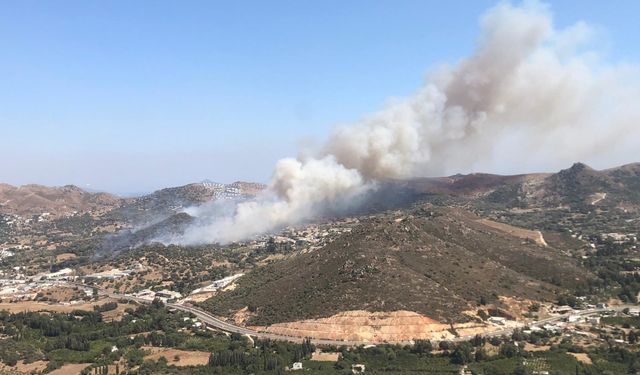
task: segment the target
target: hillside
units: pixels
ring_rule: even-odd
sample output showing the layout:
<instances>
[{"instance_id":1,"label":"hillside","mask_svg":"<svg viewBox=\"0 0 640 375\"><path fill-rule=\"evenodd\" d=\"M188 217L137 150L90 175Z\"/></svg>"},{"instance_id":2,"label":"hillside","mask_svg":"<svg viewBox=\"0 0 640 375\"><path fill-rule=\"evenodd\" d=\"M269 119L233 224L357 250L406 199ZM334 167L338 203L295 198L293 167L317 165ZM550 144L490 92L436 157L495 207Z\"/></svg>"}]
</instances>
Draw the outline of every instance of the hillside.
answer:
<instances>
[{"instance_id":1,"label":"hillside","mask_svg":"<svg viewBox=\"0 0 640 375\"><path fill-rule=\"evenodd\" d=\"M516 207L538 208L569 207L576 209L582 209L594 206L605 208L625 208L635 210L640 209L640 164L632 164L620 167L599 171L581 163L576 163L571 167L549 176L541 180L523 182L499 187L489 194L486 200Z\"/></svg>"},{"instance_id":2,"label":"hillside","mask_svg":"<svg viewBox=\"0 0 640 375\"><path fill-rule=\"evenodd\" d=\"M503 205L507 207L534 208L552 208L563 206L579 209L594 205L611 208L619 207L637 210L640 205L640 163L630 164L619 167L598 171L582 163L577 163L570 167L555 173L536 173L516 175L501 175L478 173L440 177L390 181L384 185L387 192L391 190L401 191L406 196L412 196L413 201L431 198L457 197L472 201Z\"/></svg>"},{"instance_id":3,"label":"hillside","mask_svg":"<svg viewBox=\"0 0 640 375\"><path fill-rule=\"evenodd\" d=\"M193 218L189 215L185 213L177 213L165 219L138 230L124 229L113 235L105 237L101 244L100 248L96 250L97 254L102 255L111 253L112 254L132 249L140 245L159 241L183 234L186 227L193 222Z\"/></svg>"},{"instance_id":4,"label":"hillside","mask_svg":"<svg viewBox=\"0 0 640 375\"><path fill-rule=\"evenodd\" d=\"M428 195L445 195L462 196L472 198L482 197L499 189L543 180L552 174L546 174L538 173L515 175L501 175L482 173L475 173L466 175L459 174L447 177L425 178L411 179L401 184L417 193Z\"/></svg>"},{"instance_id":5,"label":"hillside","mask_svg":"<svg viewBox=\"0 0 640 375\"><path fill-rule=\"evenodd\" d=\"M74 185L68 185L61 187L51 187L35 184L19 186L18 187L6 184L0 184L0 212L9 214L28 215L41 214L47 212L53 215L68 214L75 211L84 212L98 209L107 210L114 208L120 203L120 199L113 195L106 193L90 193L85 191Z\"/></svg>"},{"instance_id":6,"label":"hillside","mask_svg":"<svg viewBox=\"0 0 640 375\"><path fill-rule=\"evenodd\" d=\"M534 300L552 300L563 287L570 287L583 282L588 275L569 258L563 256L558 250L540 245L534 241L495 225L491 225L465 210L449 208L435 208L427 205L400 213L388 213L363 219L352 231L321 249L295 256L283 261L256 269L241 279L236 289L222 294L204 303L204 307L220 315L229 316L246 307L255 312L246 324L262 325L331 316L340 312L356 310L377 311L414 311L441 322L462 322L472 319L464 312L474 309L481 298L497 303L497 296L508 296Z\"/></svg>"},{"instance_id":7,"label":"hillside","mask_svg":"<svg viewBox=\"0 0 640 375\"><path fill-rule=\"evenodd\" d=\"M235 182L231 184L224 184L205 181L200 183L194 183L182 186L162 189L144 196L128 199L118 213L128 220L138 223L152 223L160 219L170 216L184 208L199 205L217 199L245 199L254 197L266 186L258 183L240 182Z\"/></svg>"}]
</instances>

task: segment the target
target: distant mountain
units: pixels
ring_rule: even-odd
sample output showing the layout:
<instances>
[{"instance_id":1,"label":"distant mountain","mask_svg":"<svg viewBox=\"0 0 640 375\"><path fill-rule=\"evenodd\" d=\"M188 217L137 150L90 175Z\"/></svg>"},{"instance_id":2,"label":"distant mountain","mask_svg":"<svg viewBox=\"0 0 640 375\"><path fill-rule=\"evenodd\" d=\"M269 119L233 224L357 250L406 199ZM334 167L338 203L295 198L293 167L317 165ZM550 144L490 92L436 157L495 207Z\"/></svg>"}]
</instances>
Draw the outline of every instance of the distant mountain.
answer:
<instances>
[{"instance_id":1,"label":"distant mountain","mask_svg":"<svg viewBox=\"0 0 640 375\"><path fill-rule=\"evenodd\" d=\"M498 187L487 197L488 201L499 203L514 207L533 208L570 207L576 209L589 209L589 207L616 208L638 211L640 207L640 164L632 164L610 169L598 171L582 163L576 163L571 167L541 179L530 180Z\"/></svg>"},{"instance_id":2,"label":"distant mountain","mask_svg":"<svg viewBox=\"0 0 640 375\"><path fill-rule=\"evenodd\" d=\"M18 187L6 184L0 184L0 212L21 215L26 215L41 214L46 212L52 215L69 214L75 211L82 212L97 210L109 210L118 206L120 202L119 198L113 195L106 193L92 193L85 191L78 187L73 185L68 185L60 187L49 187L35 184L19 186Z\"/></svg>"},{"instance_id":3,"label":"distant mountain","mask_svg":"<svg viewBox=\"0 0 640 375\"><path fill-rule=\"evenodd\" d=\"M598 171L582 163L576 163L571 167L554 174L542 173L515 175L499 175L479 173L433 178L420 178L386 182L385 193L388 197L390 191L396 191L400 195L407 197L406 201L417 201L431 197L456 197L477 202L484 202L503 205L507 207L532 208L552 208L561 206L582 209L594 206L606 208L618 208L636 211L640 210L640 163L626 165L619 167Z\"/></svg>"},{"instance_id":4,"label":"distant mountain","mask_svg":"<svg viewBox=\"0 0 640 375\"><path fill-rule=\"evenodd\" d=\"M216 199L246 199L254 197L267 186L262 184L246 182L237 182L226 184L205 181L177 187L165 188L144 196L127 199L120 212L128 220L145 223L168 217L187 207L196 206Z\"/></svg>"},{"instance_id":5,"label":"distant mountain","mask_svg":"<svg viewBox=\"0 0 640 375\"><path fill-rule=\"evenodd\" d=\"M500 175L481 173L474 173L466 175L459 174L447 177L425 178L411 179L403 182L404 186L418 193L429 195L446 195L461 196L475 198L482 197L495 191L501 188L523 184L533 183L543 180L552 175L539 173L515 175Z\"/></svg>"},{"instance_id":6,"label":"distant mountain","mask_svg":"<svg viewBox=\"0 0 640 375\"><path fill-rule=\"evenodd\" d=\"M0 213L25 215L40 214L47 212L53 215L96 210L106 211L116 208L122 208L128 212L147 212L151 215L162 214L166 216L181 208L197 205L216 199L244 199L254 197L265 188L263 184L239 181L229 184L224 184L207 181L180 186L162 189L150 194L128 198L124 198L104 192L88 191L73 185L68 185L60 187L52 187L34 184L18 186L0 183Z\"/></svg>"}]
</instances>

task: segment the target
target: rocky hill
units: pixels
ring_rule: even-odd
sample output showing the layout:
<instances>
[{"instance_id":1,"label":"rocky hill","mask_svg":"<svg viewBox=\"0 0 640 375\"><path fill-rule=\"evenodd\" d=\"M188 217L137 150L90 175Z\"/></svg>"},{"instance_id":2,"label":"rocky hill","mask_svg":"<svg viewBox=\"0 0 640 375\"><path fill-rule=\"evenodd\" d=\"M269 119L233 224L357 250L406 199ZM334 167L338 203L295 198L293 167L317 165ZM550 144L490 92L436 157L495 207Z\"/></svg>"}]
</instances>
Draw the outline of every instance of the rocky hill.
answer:
<instances>
[{"instance_id":1,"label":"rocky hill","mask_svg":"<svg viewBox=\"0 0 640 375\"><path fill-rule=\"evenodd\" d=\"M60 187L51 187L35 184L19 186L14 186L6 184L0 184L0 213L23 215L32 215L46 213L53 215L58 215L69 214L73 212L83 212L95 210L109 210L116 207L120 204L120 199L113 195L105 193L90 193L85 191L74 185L68 185Z\"/></svg>"},{"instance_id":2,"label":"rocky hill","mask_svg":"<svg viewBox=\"0 0 640 375\"><path fill-rule=\"evenodd\" d=\"M246 323L260 325L327 317L341 312L354 310L379 311L413 311L441 322L463 322L472 319L466 312L473 312L481 298L498 304L500 296L532 300L551 300L562 290L583 282L590 276L559 251L537 241L530 231L523 231L484 220L464 210L426 205L412 210L387 213L363 219L352 231L321 249L303 254L255 270L239 280L238 287L204 303L206 308L220 315L231 316L245 307L254 312Z\"/></svg>"},{"instance_id":3,"label":"rocky hill","mask_svg":"<svg viewBox=\"0 0 640 375\"><path fill-rule=\"evenodd\" d=\"M566 207L577 209L582 209L592 206L604 208L624 208L636 210L640 207L640 164L635 164L599 171L581 163L576 163L572 167L541 179L532 180L498 187L487 196L487 201L504 204L511 207L532 208L543 208Z\"/></svg>"},{"instance_id":4,"label":"rocky hill","mask_svg":"<svg viewBox=\"0 0 640 375\"><path fill-rule=\"evenodd\" d=\"M266 187L262 184L245 182L235 182L231 184L224 184L205 181L200 183L194 183L182 186L162 189L144 196L128 199L119 212L128 220L137 223L147 223L156 221L172 215L184 208L199 205L217 199L245 199L254 197Z\"/></svg>"},{"instance_id":5,"label":"rocky hill","mask_svg":"<svg viewBox=\"0 0 640 375\"><path fill-rule=\"evenodd\" d=\"M488 202L513 207L530 208L534 207L545 208L564 206L578 208L594 205L606 207L636 207L640 205L640 163L631 164L609 169L598 171L582 163L576 163L571 167L554 174L537 173L508 176L478 173L436 178L422 178L390 182L398 189L407 189L414 193L414 201L435 196L449 196Z\"/></svg>"},{"instance_id":6,"label":"rocky hill","mask_svg":"<svg viewBox=\"0 0 640 375\"><path fill-rule=\"evenodd\" d=\"M96 251L98 255L113 254L129 250L143 244L148 244L154 242L159 242L163 239L169 238L183 234L186 227L193 222L193 218L185 212L172 215L165 219L140 229L133 230L131 229L124 229L110 236L105 237L100 246Z\"/></svg>"},{"instance_id":7,"label":"rocky hill","mask_svg":"<svg viewBox=\"0 0 640 375\"><path fill-rule=\"evenodd\" d=\"M501 175L481 173L474 173L466 175L459 174L447 177L427 178L422 178L407 180L400 184L418 193L428 195L443 195L462 196L472 198L480 198L497 190L506 187L538 182L552 175L539 173L515 175Z\"/></svg>"}]
</instances>

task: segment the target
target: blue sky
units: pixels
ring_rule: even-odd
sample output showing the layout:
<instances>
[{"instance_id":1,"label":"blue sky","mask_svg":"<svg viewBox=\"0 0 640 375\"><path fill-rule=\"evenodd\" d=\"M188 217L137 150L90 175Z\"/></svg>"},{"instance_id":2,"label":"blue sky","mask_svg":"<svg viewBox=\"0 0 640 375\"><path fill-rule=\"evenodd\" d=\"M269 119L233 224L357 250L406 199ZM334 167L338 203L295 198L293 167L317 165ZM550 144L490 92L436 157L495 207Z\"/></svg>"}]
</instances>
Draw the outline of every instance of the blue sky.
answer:
<instances>
[{"instance_id":1,"label":"blue sky","mask_svg":"<svg viewBox=\"0 0 640 375\"><path fill-rule=\"evenodd\" d=\"M13 184L40 183L50 185L71 184L121 193L150 191L161 187L179 185L207 178L224 182L243 180L268 181L276 159L296 155L299 143L311 138L321 142L336 124L353 122L365 114L382 108L389 97L408 95L421 84L428 69L443 63L453 63L473 52L480 16L496 1L391 1L2 1L0 9L0 181ZM598 28L600 41L608 60L634 62L639 61L640 1L552 1L551 7L559 28L583 20Z\"/></svg>"}]
</instances>

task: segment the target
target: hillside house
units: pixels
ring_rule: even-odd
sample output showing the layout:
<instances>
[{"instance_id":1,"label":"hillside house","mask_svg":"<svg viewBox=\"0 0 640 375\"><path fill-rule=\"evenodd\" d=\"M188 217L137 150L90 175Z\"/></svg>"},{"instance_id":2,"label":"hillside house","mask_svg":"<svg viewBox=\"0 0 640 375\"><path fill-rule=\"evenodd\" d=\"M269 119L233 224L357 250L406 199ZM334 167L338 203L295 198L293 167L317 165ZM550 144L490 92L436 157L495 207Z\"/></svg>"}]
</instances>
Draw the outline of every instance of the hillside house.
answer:
<instances>
[{"instance_id":1,"label":"hillside house","mask_svg":"<svg viewBox=\"0 0 640 375\"><path fill-rule=\"evenodd\" d=\"M355 374L361 374L365 373L365 365L363 364L352 364L352 373Z\"/></svg>"}]
</instances>

